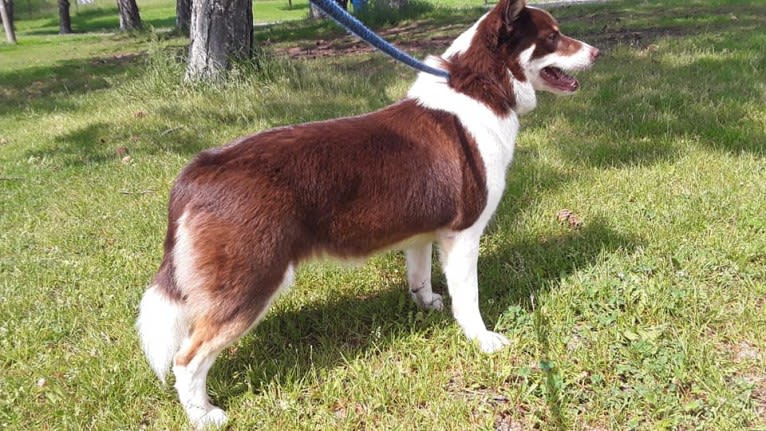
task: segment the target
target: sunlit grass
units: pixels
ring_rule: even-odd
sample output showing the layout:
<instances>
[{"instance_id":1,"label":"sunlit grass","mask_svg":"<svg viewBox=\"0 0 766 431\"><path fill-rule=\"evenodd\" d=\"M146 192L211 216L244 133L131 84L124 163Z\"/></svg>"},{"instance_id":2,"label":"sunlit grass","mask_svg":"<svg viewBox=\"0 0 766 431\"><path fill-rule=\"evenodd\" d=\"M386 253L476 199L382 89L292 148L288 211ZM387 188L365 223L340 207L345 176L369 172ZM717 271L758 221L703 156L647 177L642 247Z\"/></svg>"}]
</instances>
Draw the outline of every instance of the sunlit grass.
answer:
<instances>
[{"instance_id":1,"label":"sunlit grass","mask_svg":"<svg viewBox=\"0 0 766 431\"><path fill-rule=\"evenodd\" d=\"M508 349L488 357L465 340L449 314L420 312L407 296L404 260L397 252L376 257L358 269L318 262L301 268L293 291L279 300L261 326L222 354L210 377L211 396L231 414L231 429L426 430L562 429L567 430L676 429L730 430L759 429L766 427L766 199L765 38L756 32L742 38L740 28L765 26L766 8L761 2L665 2L562 8L562 29L600 46L605 54L593 70L579 74L582 90L572 98L541 97L538 109L524 119L503 202L480 247L481 308L488 323L513 341ZM180 169L198 151L268 127L371 111L402 98L415 73L378 54L297 61L278 56L286 44L312 41L291 33L307 23L273 28L282 41L259 67L240 66L227 85L190 87L182 83L184 40L159 31L127 35L32 35L16 49L0 45L0 317L0 429L184 429L188 425L171 387L160 387L141 354L133 326L139 297L160 261L168 189ZM470 23L476 9L419 18L434 35L447 23ZM583 222L578 230L558 222L556 213L566 207ZM433 271L438 290L445 290L438 266Z\"/></svg>"}]
</instances>

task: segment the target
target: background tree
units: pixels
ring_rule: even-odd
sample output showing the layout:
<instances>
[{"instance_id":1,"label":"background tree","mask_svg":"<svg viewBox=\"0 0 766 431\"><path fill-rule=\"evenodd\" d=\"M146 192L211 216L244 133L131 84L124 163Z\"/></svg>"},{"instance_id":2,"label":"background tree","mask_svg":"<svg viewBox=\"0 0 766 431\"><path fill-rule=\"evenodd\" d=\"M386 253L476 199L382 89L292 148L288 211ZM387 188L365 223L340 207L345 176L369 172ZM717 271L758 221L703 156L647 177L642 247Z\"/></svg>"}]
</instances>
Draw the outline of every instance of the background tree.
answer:
<instances>
[{"instance_id":1,"label":"background tree","mask_svg":"<svg viewBox=\"0 0 766 431\"><path fill-rule=\"evenodd\" d=\"M208 80L214 80L219 78L222 72L231 68L231 60L243 60L252 58L254 49L253 40L253 27L252 0L193 0L192 7L190 34L191 42L185 78L187 81Z\"/></svg>"},{"instance_id":2,"label":"background tree","mask_svg":"<svg viewBox=\"0 0 766 431\"><path fill-rule=\"evenodd\" d=\"M58 0L59 22L59 34L68 34L72 33L70 11L70 4L69 0Z\"/></svg>"},{"instance_id":3,"label":"background tree","mask_svg":"<svg viewBox=\"0 0 766 431\"><path fill-rule=\"evenodd\" d=\"M313 2L309 1L310 5L310 9L309 16L310 19L318 19L325 18L325 14L318 7L317 8ZM344 10L348 10L348 0L335 0L335 2L339 4Z\"/></svg>"},{"instance_id":4,"label":"background tree","mask_svg":"<svg viewBox=\"0 0 766 431\"><path fill-rule=\"evenodd\" d=\"M309 17L311 19L319 19L324 18L324 15L322 11L312 2L310 2Z\"/></svg>"},{"instance_id":5,"label":"background tree","mask_svg":"<svg viewBox=\"0 0 766 431\"><path fill-rule=\"evenodd\" d=\"M5 30L7 42L15 45L16 41L14 26L11 16L5 0L0 0L0 19Z\"/></svg>"},{"instance_id":6,"label":"background tree","mask_svg":"<svg viewBox=\"0 0 766 431\"><path fill-rule=\"evenodd\" d=\"M120 20L120 30L124 31L142 28L141 27L141 20L138 7L135 0L117 0Z\"/></svg>"},{"instance_id":7,"label":"background tree","mask_svg":"<svg viewBox=\"0 0 766 431\"><path fill-rule=\"evenodd\" d=\"M407 0L386 0L386 4L392 9L401 9L408 6L409 1Z\"/></svg>"},{"instance_id":8,"label":"background tree","mask_svg":"<svg viewBox=\"0 0 766 431\"><path fill-rule=\"evenodd\" d=\"M190 26L192 5L192 0L176 0L176 29L184 34L188 35Z\"/></svg>"},{"instance_id":9,"label":"background tree","mask_svg":"<svg viewBox=\"0 0 766 431\"><path fill-rule=\"evenodd\" d=\"M5 0L5 6L6 12L8 16L10 24L15 33L15 4L13 0Z\"/></svg>"}]
</instances>

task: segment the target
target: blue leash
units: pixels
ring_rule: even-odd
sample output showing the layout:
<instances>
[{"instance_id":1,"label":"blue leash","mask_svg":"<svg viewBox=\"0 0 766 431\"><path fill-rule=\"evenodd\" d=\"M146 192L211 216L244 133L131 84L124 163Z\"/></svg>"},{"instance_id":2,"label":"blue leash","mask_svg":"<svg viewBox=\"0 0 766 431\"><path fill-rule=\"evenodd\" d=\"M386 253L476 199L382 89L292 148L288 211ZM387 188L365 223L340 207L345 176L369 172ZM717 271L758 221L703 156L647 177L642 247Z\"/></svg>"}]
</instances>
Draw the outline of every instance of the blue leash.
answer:
<instances>
[{"instance_id":1,"label":"blue leash","mask_svg":"<svg viewBox=\"0 0 766 431\"><path fill-rule=\"evenodd\" d=\"M350 32L391 57L409 66L414 69L428 73L440 77L449 78L449 74L444 70L432 67L427 65L395 47L368 28L361 22L339 6L334 0L309 0L325 13Z\"/></svg>"}]
</instances>

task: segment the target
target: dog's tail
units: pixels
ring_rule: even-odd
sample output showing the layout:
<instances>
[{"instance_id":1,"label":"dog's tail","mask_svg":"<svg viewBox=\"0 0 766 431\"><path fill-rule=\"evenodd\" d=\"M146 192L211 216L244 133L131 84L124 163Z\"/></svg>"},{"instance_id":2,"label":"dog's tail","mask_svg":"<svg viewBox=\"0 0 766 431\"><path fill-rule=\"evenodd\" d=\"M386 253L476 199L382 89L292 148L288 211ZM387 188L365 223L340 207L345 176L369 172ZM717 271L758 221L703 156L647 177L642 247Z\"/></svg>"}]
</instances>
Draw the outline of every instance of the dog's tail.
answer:
<instances>
[{"instance_id":1,"label":"dog's tail","mask_svg":"<svg viewBox=\"0 0 766 431\"><path fill-rule=\"evenodd\" d=\"M172 279L172 277L162 277L158 276L150 287L145 292L139 306L139 314L136 325L139 333L143 350L152 369L164 384L166 375L183 340L189 332L190 322L182 300L173 294L172 287L162 285L162 280ZM159 271L167 270L166 266Z\"/></svg>"}]
</instances>

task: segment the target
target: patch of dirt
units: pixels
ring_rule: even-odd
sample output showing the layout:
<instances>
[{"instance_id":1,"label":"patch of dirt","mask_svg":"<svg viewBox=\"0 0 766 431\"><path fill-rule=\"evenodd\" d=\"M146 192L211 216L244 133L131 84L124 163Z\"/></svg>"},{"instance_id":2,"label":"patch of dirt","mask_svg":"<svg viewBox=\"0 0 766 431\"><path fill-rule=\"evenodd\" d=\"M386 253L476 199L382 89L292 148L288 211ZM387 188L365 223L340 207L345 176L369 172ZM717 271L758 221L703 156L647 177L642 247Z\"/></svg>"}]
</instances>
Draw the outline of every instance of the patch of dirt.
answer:
<instances>
[{"instance_id":1,"label":"patch of dirt","mask_svg":"<svg viewBox=\"0 0 766 431\"><path fill-rule=\"evenodd\" d=\"M760 352L756 347L745 341L743 341L735 346L730 346L733 354L733 358L735 362L742 362L753 361L757 360L760 356Z\"/></svg>"},{"instance_id":2,"label":"patch of dirt","mask_svg":"<svg viewBox=\"0 0 766 431\"><path fill-rule=\"evenodd\" d=\"M582 227L583 223L579 216L573 212L567 209L562 209L557 212L557 218L560 224L566 225L572 229L579 229Z\"/></svg>"},{"instance_id":3,"label":"patch of dirt","mask_svg":"<svg viewBox=\"0 0 766 431\"><path fill-rule=\"evenodd\" d=\"M319 40L312 46L299 46L280 50L291 58L314 58L331 57L345 55L351 55L366 54L375 51L375 48L365 43L349 37L342 37L344 38L333 40ZM420 51L435 52L440 52L447 48L454 38L450 36L437 36L426 39L418 40L410 40L396 43L393 45L406 52Z\"/></svg>"},{"instance_id":4,"label":"patch of dirt","mask_svg":"<svg viewBox=\"0 0 766 431\"><path fill-rule=\"evenodd\" d=\"M505 411L503 412L499 412L496 416L494 424L495 431L523 431L524 429L523 425L513 419L509 412Z\"/></svg>"},{"instance_id":5,"label":"patch of dirt","mask_svg":"<svg viewBox=\"0 0 766 431\"><path fill-rule=\"evenodd\" d=\"M377 31L380 36L402 50L409 53L424 52L438 54L448 47L455 38L470 25L460 21L448 23L426 20L420 20L384 29ZM286 55L292 58L317 58L371 53L375 49L355 36L347 34L336 38L299 42L297 46L284 47L282 43L275 44L275 51L279 54ZM271 40L260 42L265 46L271 45Z\"/></svg>"},{"instance_id":6,"label":"patch of dirt","mask_svg":"<svg viewBox=\"0 0 766 431\"><path fill-rule=\"evenodd\" d=\"M762 376L755 376L748 379L754 382L755 386L751 395L751 398L755 407L761 424L766 426L766 377Z\"/></svg>"},{"instance_id":7,"label":"patch of dirt","mask_svg":"<svg viewBox=\"0 0 766 431\"><path fill-rule=\"evenodd\" d=\"M134 61L147 55L144 53L123 53L97 58L91 60L91 64L96 65L113 65L111 66L125 65Z\"/></svg>"}]
</instances>

